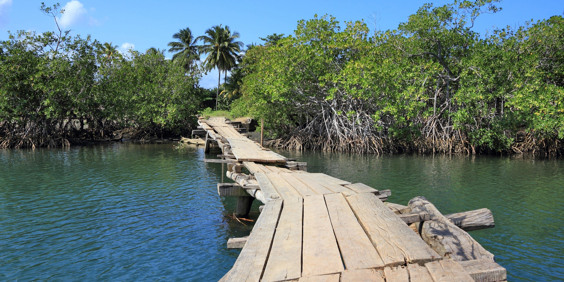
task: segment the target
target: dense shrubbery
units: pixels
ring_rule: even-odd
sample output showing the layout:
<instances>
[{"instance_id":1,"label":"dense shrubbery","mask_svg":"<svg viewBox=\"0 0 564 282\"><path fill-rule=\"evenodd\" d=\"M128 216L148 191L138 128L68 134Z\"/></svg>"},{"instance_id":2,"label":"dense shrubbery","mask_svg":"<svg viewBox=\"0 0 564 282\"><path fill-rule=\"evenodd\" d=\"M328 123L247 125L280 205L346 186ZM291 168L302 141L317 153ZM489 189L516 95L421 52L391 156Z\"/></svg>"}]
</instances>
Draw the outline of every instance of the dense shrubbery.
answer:
<instances>
[{"instance_id":1,"label":"dense shrubbery","mask_svg":"<svg viewBox=\"0 0 564 282\"><path fill-rule=\"evenodd\" d=\"M187 74L183 67L168 60L159 52L150 52L143 54L134 51L122 56L114 47L89 38L73 37L63 33L57 34L48 32L41 34L21 32L0 43L0 147L68 146L75 138L91 138L106 137L116 129L135 128L140 136L181 130L193 117L199 107L200 102L195 88L200 74Z\"/></svg>"},{"instance_id":2,"label":"dense shrubbery","mask_svg":"<svg viewBox=\"0 0 564 282\"><path fill-rule=\"evenodd\" d=\"M188 123L193 121L203 99L203 91L196 86L201 75L198 70L186 70L183 65L165 59L161 52L151 49L144 54L134 51L124 54L119 53L114 45L104 44L90 38L72 37L68 32L59 31L40 34L22 31L16 34L10 34L9 40L0 42L0 148L15 147L66 146L80 139L106 138L120 129L129 128L137 138L175 134L189 130ZM55 10L42 5L42 9L46 14L55 16Z\"/></svg>"},{"instance_id":3,"label":"dense shrubbery","mask_svg":"<svg viewBox=\"0 0 564 282\"><path fill-rule=\"evenodd\" d=\"M422 7L396 30L377 32L371 38L364 22L347 23L343 30L334 18L327 16L299 22L294 36L285 37L274 44L252 48L244 58L241 71L245 76L241 88L242 98L235 102L234 112L265 118L270 126L286 136L275 143L281 147L366 152L395 152L408 151L458 153L543 151L562 154L564 133L564 20L560 15L516 29L501 29L488 36L481 36L472 30L474 22L480 14L500 10L489 0L474 1L456 1L452 4L439 7L428 5Z\"/></svg>"}]
</instances>

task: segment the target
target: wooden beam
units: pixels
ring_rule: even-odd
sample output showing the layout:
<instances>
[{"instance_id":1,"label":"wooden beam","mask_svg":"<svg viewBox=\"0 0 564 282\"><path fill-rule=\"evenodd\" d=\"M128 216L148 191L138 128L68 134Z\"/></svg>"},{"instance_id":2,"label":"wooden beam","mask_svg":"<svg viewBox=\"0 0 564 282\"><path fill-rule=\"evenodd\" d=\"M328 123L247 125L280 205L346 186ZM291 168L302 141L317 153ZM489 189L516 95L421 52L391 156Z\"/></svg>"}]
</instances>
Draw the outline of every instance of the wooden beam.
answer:
<instances>
[{"instance_id":1,"label":"wooden beam","mask_svg":"<svg viewBox=\"0 0 564 282\"><path fill-rule=\"evenodd\" d=\"M444 216L447 218L457 226L466 231L469 231L495 227L495 224L492 212L486 208L457 213L450 214Z\"/></svg>"},{"instance_id":2,"label":"wooden beam","mask_svg":"<svg viewBox=\"0 0 564 282\"><path fill-rule=\"evenodd\" d=\"M324 195L333 228L346 269L383 268L385 265L366 233L365 233L343 195L339 193L329 194Z\"/></svg>"},{"instance_id":3,"label":"wooden beam","mask_svg":"<svg viewBox=\"0 0 564 282\"><path fill-rule=\"evenodd\" d=\"M249 196L246 191L237 184L235 183L218 183L217 186L218 193L220 197L245 196Z\"/></svg>"},{"instance_id":4,"label":"wooden beam","mask_svg":"<svg viewBox=\"0 0 564 282\"><path fill-rule=\"evenodd\" d=\"M399 216L405 223L409 225L409 224L422 221L429 220L430 218L427 212L420 212L419 213L401 214Z\"/></svg>"},{"instance_id":5,"label":"wooden beam","mask_svg":"<svg viewBox=\"0 0 564 282\"><path fill-rule=\"evenodd\" d=\"M400 219L374 195L369 193L364 193L347 197L346 199L354 212L358 220L376 248L384 262L388 266L395 266L403 264L406 262L421 263L440 259L440 256L434 251L415 233Z\"/></svg>"},{"instance_id":6,"label":"wooden beam","mask_svg":"<svg viewBox=\"0 0 564 282\"><path fill-rule=\"evenodd\" d=\"M457 261L480 259L486 258L494 261L494 255L489 252L485 249L465 231L456 226L448 219L442 215L435 206L424 197L417 197L410 200L408 205L414 213L423 212L427 212L431 220L423 222L421 227L417 228L421 231L421 237L438 253L444 257L449 257Z\"/></svg>"},{"instance_id":7,"label":"wooden beam","mask_svg":"<svg viewBox=\"0 0 564 282\"><path fill-rule=\"evenodd\" d=\"M302 258L302 236L303 198L284 199L283 207L272 245L268 261L261 281L279 281L293 279L297 279L301 277Z\"/></svg>"},{"instance_id":8,"label":"wooden beam","mask_svg":"<svg viewBox=\"0 0 564 282\"><path fill-rule=\"evenodd\" d=\"M435 282L448 282L452 281L463 282L470 282L474 281L472 278L464 269L459 263L450 259L445 259L436 261L425 264L425 266L429 272Z\"/></svg>"},{"instance_id":9,"label":"wooden beam","mask_svg":"<svg viewBox=\"0 0 564 282\"><path fill-rule=\"evenodd\" d=\"M480 259L476 260L460 261L459 264L463 267L466 272L468 272L473 279L478 282L487 282L502 281L507 279L507 273L506 269L498 264L494 261L487 259Z\"/></svg>"},{"instance_id":10,"label":"wooden beam","mask_svg":"<svg viewBox=\"0 0 564 282\"><path fill-rule=\"evenodd\" d=\"M233 267L229 273L225 281L259 281L262 275L270 249L271 244L273 239L278 220L282 207L282 200L277 200L267 203L263 212L259 217L249 237L245 246L239 255Z\"/></svg>"},{"instance_id":11,"label":"wooden beam","mask_svg":"<svg viewBox=\"0 0 564 282\"><path fill-rule=\"evenodd\" d=\"M304 198L303 256L303 276L311 276L334 273L343 271L344 269L340 253L331 223L323 195L315 195Z\"/></svg>"},{"instance_id":12,"label":"wooden beam","mask_svg":"<svg viewBox=\"0 0 564 282\"><path fill-rule=\"evenodd\" d=\"M237 164L240 163L236 160L226 159L227 160L219 159L204 159L203 161L207 163L224 163L233 164Z\"/></svg>"},{"instance_id":13,"label":"wooden beam","mask_svg":"<svg viewBox=\"0 0 564 282\"><path fill-rule=\"evenodd\" d=\"M248 236L244 237L238 238L229 238L227 242L227 248L230 249L242 249L245 245L248 239Z\"/></svg>"}]
</instances>

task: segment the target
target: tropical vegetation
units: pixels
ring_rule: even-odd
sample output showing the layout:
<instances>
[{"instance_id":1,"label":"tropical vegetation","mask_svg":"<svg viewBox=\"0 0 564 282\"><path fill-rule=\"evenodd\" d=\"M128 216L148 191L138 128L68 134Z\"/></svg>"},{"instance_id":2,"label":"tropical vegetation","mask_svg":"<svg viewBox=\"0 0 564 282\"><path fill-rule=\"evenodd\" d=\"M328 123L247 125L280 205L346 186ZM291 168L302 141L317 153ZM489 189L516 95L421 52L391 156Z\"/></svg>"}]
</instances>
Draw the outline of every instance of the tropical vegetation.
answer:
<instances>
[{"instance_id":1,"label":"tropical vegetation","mask_svg":"<svg viewBox=\"0 0 564 282\"><path fill-rule=\"evenodd\" d=\"M271 144L283 148L366 152L373 153L419 152L424 153L519 153L528 151L546 154L563 154L564 147L564 18L559 16L514 28L499 29L490 35L481 35L473 30L474 23L482 13L497 13L500 9L493 0L457 1L437 8L427 3L395 30L377 31L372 35L364 21L346 22L342 27L334 17L325 16L299 22L295 34L247 51L242 63L242 97L234 102L233 111L239 114L265 118L268 126L281 137Z\"/></svg>"}]
</instances>

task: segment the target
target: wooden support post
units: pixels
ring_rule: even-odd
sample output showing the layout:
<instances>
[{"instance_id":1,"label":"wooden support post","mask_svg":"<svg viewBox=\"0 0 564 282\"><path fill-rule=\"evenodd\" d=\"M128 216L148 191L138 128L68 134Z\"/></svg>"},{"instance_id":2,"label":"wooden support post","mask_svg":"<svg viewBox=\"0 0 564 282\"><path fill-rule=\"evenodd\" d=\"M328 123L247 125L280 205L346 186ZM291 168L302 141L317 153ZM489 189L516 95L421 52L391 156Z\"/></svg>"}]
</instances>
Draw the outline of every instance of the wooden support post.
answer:
<instances>
[{"instance_id":1,"label":"wooden support post","mask_svg":"<svg viewBox=\"0 0 564 282\"><path fill-rule=\"evenodd\" d=\"M211 141L209 137L209 134L206 134L205 144L204 149L204 153L209 153L210 149L210 145Z\"/></svg>"},{"instance_id":2,"label":"wooden support post","mask_svg":"<svg viewBox=\"0 0 564 282\"><path fill-rule=\"evenodd\" d=\"M261 117L261 137L260 141L261 139L260 143L261 147L263 147L263 143L264 129L264 119L265 118Z\"/></svg>"},{"instance_id":3,"label":"wooden support post","mask_svg":"<svg viewBox=\"0 0 564 282\"><path fill-rule=\"evenodd\" d=\"M244 217L244 218L248 217L254 198L255 197L247 196L241 196L237 197L237 204L236 211L235 213L237 217Z\"/></svg>"}]
</instances>

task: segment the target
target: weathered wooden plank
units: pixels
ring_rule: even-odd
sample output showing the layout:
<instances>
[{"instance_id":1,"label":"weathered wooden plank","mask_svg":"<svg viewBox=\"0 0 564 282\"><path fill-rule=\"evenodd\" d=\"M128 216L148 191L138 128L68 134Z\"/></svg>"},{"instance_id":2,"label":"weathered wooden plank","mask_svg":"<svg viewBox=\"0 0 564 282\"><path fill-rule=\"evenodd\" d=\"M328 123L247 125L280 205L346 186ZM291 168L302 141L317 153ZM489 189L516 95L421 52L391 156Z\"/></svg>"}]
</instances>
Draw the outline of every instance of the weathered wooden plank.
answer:
<instances>
[{"instance_id":1,"label":"weathered wooden plank","mask_svg":"<svg viewBox=\"0 0 564 282\"><path fill-rule=\"evenodd\" d=\"M342 193L348 196L351 195L357 194L356 192L341 185L337 184L333 182L326 181L328 177L321 176L321 174L308 173L306 174L300 174L301 177L311 179L311 181L315 182L326 188L330 190L334 193Z\"/></svg>"},{"instance_id":2,"label":"weathered wooden plank","mask_svg":"<svg viewBox=\"0 0 564 282\"><path fill-rule=\"evenodd\" d=\"M353 183L355 184L351 184L343 185L346 187L358 193L378 193L378 190L362 183Z\"/></svg>"},{"instance_id":3,"label":"weathered wooden plank","mask_svg":"<svg viewBox=\"0 0 564 282\"><path fill-rule=\"evenodd\" d=\"M429 215L425 212L419 212L421 213L416 213L402 214L398 215L405 223L409 225L409 224L417 222L425 221L430 219Z\"/></svg>"},{"instance_id":4,"label":"weathered wooden plank","mask_svg":"<svg viewBox=\"0 0 564 282\"><path fill-rule=\"evenodd\" d=\"M349 282L366 281L381 282L385 282L382 271L373 269L357 269L355 270L346 270L341 273L341 277L340 282Z\"/></svg>"},{"instance_id":5,"label":"weathered wooden plank","mask_svg":"<svg viewBox=\"0 0 564 282\"><path fill-rule=\"evenodd\" d=\"M321 195L322 194L328 194L335 193L322 185L313 180L308 177L307 176L308 173L304 172L302 173L295 173L294 176L295 177L306 185L312 190L316 193Z\"/></svg>"},{"instance_id":6,"label":"weathered wooden plank","mask_svg":"<svg viewBox=\"0 0 564 282\"><path fill-rule=\"evenodd\" d=\"M428 271L426 267L423 267L417 264L409 264L408 263L407 268L409 275L411 281L424 282L433 282L433 279Z\"/></svg>"},{"instance_id":7,"label":"weathered wooden plank","mask_svg":"<svg viewBox=\"0 0 564 282\"><path fill-rule=\"evenodd\" d=\"M339 282L340 276L339 274L330 274L328 275L323 275L313 276L303 277L299 279L299 282Z\"/></svg>"},{"instance_id":8,"label":"weathered wooden plank","mask_svg":"<svg viewBox=\"0 0 564 282\"><path fill-rule=\"evenodd\" d=\"M282 200L276 200L267 203L255 225L244 248L242 250L227 278L226 281L259 281L263 272L269 252L282 206Z\"/></svg>"},{"instance_id":9,"label":"weathered wooden plank","mask_svg":"<svg viewBox=\"0 0 564 282\"><path fill-rule=\"evenodd\" d=\"M474 281L472 278L464 269L459 263L450 259L444 259L442 260L426 263L425 266L429 272L435 282L449 282L453 281L462 282L469 282Z\"/></svg>"},{"instance_id":10,"label":"weathered wooden plank","mask_svg":"<svg viewBox=\"0 0 564 282\"><path fill-rule=\"evenodd\" d=\"M217 186L218 193L220 197L239 196L249 196L249 194L242 188L237 184L235 183L218 183Z\"/></svg>"},{"instance_id":11,"label":"weathered wooden plank","mask_svg":"<svg viewBox=\"0 0 564 282\"><path fill-rule=\"evenodd\" d=\"M395 214L378 199L374 194L364 193L346 197L348 202L363 228L370 238L384 262L388 266L393 266L402 264L406 262L422 263L438 259L441 257L435 252Z\"/></svg>"},{"instance_id":12,"label":"weathered wooden plank","mask_svg":"<svg viewBox=\"0 0 564 282\"><path fill-rule=\"evenodd\" d=\"M388 267L384 268L384 274L386 281L401 282L409 282L409 275L406 267L404 266L399 266L395 267Z\"/></svg>"},{"instance_id":13,"label":"weathered wooden plank","mask_svg":"<svg viewBox=\"0 0 564 282\"><path fill-rule=\"evenodd\" d=\"M421 232L421 237L438 253L442 256L447 256L457 261L471 260L484 258L494 260L494 255L489 252L485 249L474 239L466 232L455 225L448 219L441 214L435 206L424 197L417 197L410 200L409 205L413 212L427 212L432 220L423 222L422 228L419 228Z\"/></svg>"},{"instance_id":14,"label":"weathered wooden plank","mask_svg":"<svg viewBox=\"0 0 564 282\"><path fill-rule=\"evenodd\" d=\"M265 174L271 182L280 196L283 198L281 199L287 200L297 198L301 198L301 195L282 177L279 174L271 172L273 173L267 173Z\"/></svg>"},{"instance_id":15,"label":"weathered wooden plank","mask_svg":"<svg viewBox=\"0 0 564 282\"><path fill-rule=\"evenodd\" d=\"M203 161L207 163L223 163L234 164L238 163L238 161L229 159L226 160L222 159L204 159Z\"/></svg>"},{"instance_id":16,"label":"weathered wooden plank","mask_svg":"<svg viewBox=\"0 0 564 282\"><path fill-rule=\"evenodd\" d=\"M457 213L450 214L444 216L447 218L457 226L466 231L469 231L495 227L495 224L492 212L486 208Z\"/></svg>"},{"instance_id":17,"label":"weathered wooden plank","mask_svg":"<svg viewBox=\"0 0 564 282\"><path fill-rule=\"evenodd\" d=\"M302 224L303 198L284 199L283 207L272 246L268 262L266 266L262 280L265 281L277 281L291 279L296 279L301 277L301 269L302 265L301 261L302 251Z\"/></svg>"},{"instance_id":18,"label":"weathered wooden plank","mask_svg":"<svg viewBox=\"0 0 564 282\"><path fill-rule=\"evenodd\" d=\"M294 173L282 173L281 176L283 178L295 189L299 192L302 197L310 196L313 195L317 195L317 193L305 184L295 177L294 178Z\"/></svg>"},{"instance_id":19,"label":"weathered wooden plank","mask_svg":"<svg viewBox=\"0 0 564 282\"><path fill-rule=\"evenodd\" d=\"M329 213L332 225L346 269L381 268L385 265L380 256L374 247L358 221L350 207L342 194L328 194L324 196Z\"/></svg>"},{"instance_id":20,"label":"weathered wooden plank","mask_svg":"<svg viewBox=\"0 0 564 282\"><path fill-rule=\"evenodd\" d=\"M332 183L338 185L350 185L351 183L351 182L339 179L335 177L322 173L310 173L310 175L315 175L317 178L326 182Z\"/></svg>"},{"instance_id":21,"label":"weathered wooden plank","mask_svg":"<svg viewBox=\"0 0 564 282\"><path fill-rule=\"evenodd\" d=\"M397 214L411 213L411 209L407 206L402 205L394 203L386 202L385 205Z\"/></svg>"},{"instance_id":22,"label":"weathered wooden plank","mask_svg":"<svg viewBox=\"0 0 564 282\"><path fill-rule=\"evenodd\" d=\"M481 259L477 260L459 261L459 263L464 269L475 281L480 282L487 282L502 281L507 279L507 272L505 268L498 264L494 261L487 259Z\"/></svg>"},{"instance_id":23,"label":"weathered wooden plank","mask_svg":"<svg viewBox=\"0 0 564 282\"><path fill-rule=\"evenodd\" d=\"M264 172L261 168L261 166L253 162L246 162L246 160L243 164L251 174L254 174L260 172Z\"/></svg>"},{"instance_id":24,"label":"weathered wooden plank","mask_svg":"<svg viewBox=\"0 0 564 282\"><path fill-rule=\"evenodd\" d=\"M244 237L238 238L229 238L227 242L227 248L230 249L242 249L245 245L248 239L248 236Z\"/></svg>"},{"instance_id":25,"label":"weathered wooden plank","mask_svg":"<svg viewBox=\"0 0 564 282\"><path fill-rule=\"evenodd\" d=\"M280 197L276 190L268 178L265 173L258 173L258 172L254 174L254 176L258 183L263 194L267 201L270 199L279 199Z\"/></svg>"},{"instance_id":26,"label":"weathered wooden plank","mask_svg":"<svg viewBox=\"0 0 564 282\"><path fill-rule=\"evenodd\" d=\"M323 195L315 195L304 198L303 256L303 276L312 276L324 274L340 272L344 270L340 254L333 231L324 199Z\"/></svg>"}]
</instances>

